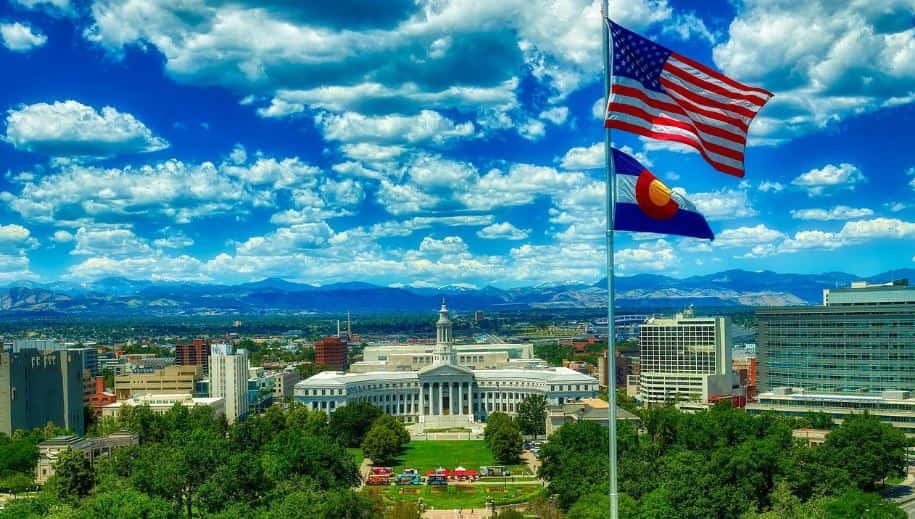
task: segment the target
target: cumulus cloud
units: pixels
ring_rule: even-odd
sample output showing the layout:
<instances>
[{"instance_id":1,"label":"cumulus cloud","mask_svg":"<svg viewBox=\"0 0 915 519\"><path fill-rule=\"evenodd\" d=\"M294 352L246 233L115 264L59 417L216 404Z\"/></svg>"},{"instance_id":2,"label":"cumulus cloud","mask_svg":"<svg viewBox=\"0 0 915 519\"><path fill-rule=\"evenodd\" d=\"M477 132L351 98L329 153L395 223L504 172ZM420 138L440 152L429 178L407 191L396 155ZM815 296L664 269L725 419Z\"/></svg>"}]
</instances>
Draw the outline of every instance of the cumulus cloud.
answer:
<instances>
[{"instance_id":1,"label":"cumulus cloud","mask_svg":"<svg viewBox=\"0 0 915 519\"><path fill-rule=\"evenodd\" d=\"M36 247L38 244L37 240L31 236L30 230L18 224L9 224L7 225L0 225L0 253L18 252L22 250Z\"/></svg>"},{"instance_id":2,"label":"cumulus cloud","mask_svg":"<svg viewBox=\"0 0 915 519\"><path fill-rule=\"evenodd\" d=\"M819 220L823 221L834 220L846 220L871 216L873 215L873 210L866 208L854 208L842 205L840 205L828 210L819 208L811 209L791 210L790 212L793 218L803 220Z\"/></svg>"},{"instance_id":3,"label":"cumulus cloud","mask_svg":"<svg viewBox=\"0 0 915 519\"><path fill-rule=\"evenodd\" d=\"M817 230L798 231L792 238L785 240L778 249L783 252L793 252L812 249L831 249L864 243L868 241L879 239L912 239L915 235L915 223L893 218L885 218L881 217L868 220L859 220L845 223L838 232L832 232Z\"/></svg>"},{"instance_id":4,"label":"cumulus cloud","mask_svg":"<svg viewBox=\"0 0 915 519\"><path fill-rule=\"evenodd\" d=\"M327 140L335 141L373 144L422 143L442 144L448 140L472 136L474 132L474 124L470 121L458 124L437 112L430 110L422 110L419 114L412 116L402 115L366 116L358 113L348 112L341 114L322 113L315 117L316 124Z\"/></svg>"},{"instance_id":5,"label":"cumulus cloud","mask_svg":"<svg viewBox=\"0 0 915 519\"><path fill-rule=\"evenodd\" d=\"M0 38L6 48L14 52L25 52L35 48L43 46L47 41L47 37L39 31L35 31L31 26L17 22L9 23L0 24Z\"/></svg>"},{"instance_id":6,"label":"cumulus cloud","mask_svg":"<svg viewBox=\"0 0 915 519\"><path fill-rule=\"evenodd\" d=\"M746 191L738 189L726 189L710 192L704 192L687 194L684 190L677 189L689 200L694 203L698 210L709 220L722 220L751 217L757 214L757 211L753 208Z\"/></svg>"},{"instance_id":7,"label":"cumulus cloud","mask_svg":"<svg viewBox=\"0 0 915 519\"><path fill-rule=\"evenodd\" d=\"M23 106L7 111L5 140L18 149L54 156L106 157L120 154L153 152L167 148L169 143L155 134L131 114L119 112L113 107L103 107L100 111L72 100L52 103L39 103Z\"/></svg>"},{"instance_id":8,"label":"cumulus cloud","mask_svg":"<svg viewBox=\"0 0 915 519\"><path fill-rule=\"evenodd\" d=\"M746 226L742 227L725 229L717 235L713 245L719 247L753 247L759 245L770 244L786 237L782 232L772 229L763 224L759 224L755 226Z\"/></svg>"},{"instance_id":9,"label":"cumulus cloud","mask_svg":"<svg viewBox=\"0 0 915 519\"><path fill-rule=\"evenodd\" d=\"M778 182L770 181L762 181L758 186L759 191L764 192L768 192L777 193L782 191L785 187L782 183Z\"/></svg>"},{"instance_id":10,"label":"cumulus cloud","mask_svg":"<svg viewBox=\"0 0 915 519\"><path fill-rule=\"evenodd\" d=\"M63 230L56 230L52 236L52 240L57 243L68 243L74 241L74 236L70 232Z\"/></svg>"},{"instance_id":11,"label":"cumulus cloud","mask_svg":"<svg viewBox=\"0 0 915 519\"><path fill-rule=\"evenodd\" d=\"M480 229L476 234L480 237L486 239L495 239L522 240L528 237L531 229L520 229L516 227L509 222L499 222Z\"/></svg>"},{"instance_id":12,"label":"cumulus cloud","mask_svg":"<svg viewBox=\"0 0 915 519\"><path fill-rule=\"evenodd\" d=\"M819 0L800 2L771 2L767 0L750 0L737 4L737 15L728 28L727 38L713 49L714 60L724 72L740 80L764 86L776 94L751 129L751 135L757 142L776 143L827 127L851 115L915 101L915 47L912 43L915 33L911 20L915 10L910 0L893 0L878 3Z\"/></svg>"},{"instance_id":13,"label":"cumulus cloud","mask_svg":"<svg viewBox=\"0 0 915 519\"><path fill-rule=\"evenodd\" d=\"M854 189L856 185L867 181L867 179L857 167L848 163L842 163L838 166L830 164L818 169L813 169L804 173L792 180L791 184L806 190L810 196L818 196L842 189Z\"/></svg>"},{"instance_id":14,"label":"cumulus cloud","mask_svg":"<svg viewBox=\"0 0 915 519\"><path fill-rule=\"evenodd\" d=\"M637 247L618 250L615 254L615 260L620 272L625 274L649 271L668 271L674 268L678 263L676 254L672 246L665 239L660 239L655 242L640 242Z\"/></svg>"}]
</instances>

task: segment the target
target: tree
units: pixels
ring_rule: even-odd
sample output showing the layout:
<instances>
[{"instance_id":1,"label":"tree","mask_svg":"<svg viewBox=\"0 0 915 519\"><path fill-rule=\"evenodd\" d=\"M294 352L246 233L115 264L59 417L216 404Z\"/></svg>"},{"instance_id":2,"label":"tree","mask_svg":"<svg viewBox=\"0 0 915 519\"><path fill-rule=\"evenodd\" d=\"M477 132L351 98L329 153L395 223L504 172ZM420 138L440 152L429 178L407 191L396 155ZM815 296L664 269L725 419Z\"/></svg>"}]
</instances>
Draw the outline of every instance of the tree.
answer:
<instances>
[{"instance_id":1,"label":"tree","mask_svg":"<svg viewBox=\"0 0 915 519\"><path fill-rule=\"evenodd\" d=\"M517 462L523 449L523 441L519 427L509 416L502 413L493 413L489 418L484 433L484 437L494 456L501 463L508 464L512 464Z\"/></svg>"},{"instance_id":2,"label":"tree","mask_svg":"<svg viewBox=\"0 0 915 519\"><path fill-rule=\"evenodd\" d=\"M363 402L359 402L341 407L334 411L330 417L330 426L331 434L337 438L347 447L358 447L376 419L383 414L380 408L371 404Z\"/></svg>"},{"instance_id":3,"label":"tree","mask_svg":"<svg viewBox=\"0 0 915 519\"><path fill-rule=\"evenodd\" d=\"M838 427L828 435L822 447L827 451L826 455L829 463L846 471L853 485L865 491L874 491L877 482L891 475L902 475L906 466L906 438L902 432L888 424L883 423L873 416L865 414L850 416Z\"/></svg>"},{"instance_id":4,"label":"tree","mask_svg":"<svg viewBox=\"0 0 915 519\"><path fill-rule=\"evenodd\" d=\"M385 427L390 429L396 434L401 445L401 447L405 446L410 440L410 435L403 423L394 417L386 414L385 413L373 422L372 427Z\"/></svg>"},{"instance_id":5,"label":"tree","mask_svg":"<svg viewBox=\"0 0 915 519\"><path fill-rule=\"evenodd\" d=\"M522 400L517 407L517 415L516 420L522 434L535 436L545 434L546 426L547 403L545 397L541 395L530 395Z\"/></svg>"},{"instance_id":6,"label":"tree","mask_svg":"<svg viewBox=\"0 0 915 519\"><path fill-rule=\"evenodd\" d=\"M809 412L805 417L811 428L820 429L831 429L835 426L832 418L829 414L822 412Z\"/></svg>"},{"instance_id":7,"label":"tree","mask_svg":"<svg viewBox=\"0 0 915 519\"><path fill-rule=\"evenodd\" d=\"M562 426L557 432L553 433L541 451L541 461L540 476L550 481L550 492L559 495L559 505L566 510L581 497L590 493L599 493L609 485L609 467L607 463L599 463L595 460L606 460L609 447L609 441L605 428L595 422L587 421L576 421Z\"/></svg>"},{"instance_id":8,"label":"tree","mask_svg":"<svg viewBox=\"0 0 915 519\"><path fill-rule=\"evenodd\" d=\"M95 483L95 474L88 458L84 453L78 450L68 448L60 453L54 466L55 474L49 484L58 498L64 501L74 502L89 494Z\"/></svg>"},{"instance_id":9,"label":"tree","mask_svg":"<svg viewBox=\"0 0 915 519\"><path fill-rule=\"evenodd\" d=\"M374 465L382 465L389 464L400 453L402 444L400 439L394 430L382 424L378 425L372 427L365 437L362 444L362 448L364 456L373 460Z\"/></svg>"},{"instance_id":10,"label":"tree","mask_svg":"<svg viewBox=\"0 0 915 519\"><path fill-rule=\"evenodd\" d=\"M75 519L170 519L178 517L173 508L167 501L160 498L150 496L137 490L126 487L97 494L82 503L75 515Z\"/></svg>"}]
</instances>

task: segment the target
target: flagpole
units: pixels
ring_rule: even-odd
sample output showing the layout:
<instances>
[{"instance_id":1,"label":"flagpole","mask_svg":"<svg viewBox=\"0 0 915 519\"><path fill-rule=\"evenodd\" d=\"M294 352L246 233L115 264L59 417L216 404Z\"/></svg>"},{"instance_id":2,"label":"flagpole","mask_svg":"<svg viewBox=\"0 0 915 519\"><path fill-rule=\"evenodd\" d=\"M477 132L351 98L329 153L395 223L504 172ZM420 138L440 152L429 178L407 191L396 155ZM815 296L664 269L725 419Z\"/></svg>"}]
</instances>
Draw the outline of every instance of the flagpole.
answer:
<instances>
[{"instance_id":1,"label":"flagpole","mask_svg":"<svg viewBox=\"0 0 915 519\"><path fill-rule=\"evenodd\" d=\"M610 519L618 519L617 458L617 434L616 421L617 415L615 378L616 374L615 348L614 283L614 229L616 186L615 172L612 153L610 128L605 128L605 155L607 182L606 211L606 225L607 290L608 298L607 314L608 338L607 373L609 417L608 415L609 442L610 484ZM611 83L612 59L608 21L608 0L602 0L601 7L602 47L604 79L605 111L609 104Z\"/></svg>"}]
</instances>

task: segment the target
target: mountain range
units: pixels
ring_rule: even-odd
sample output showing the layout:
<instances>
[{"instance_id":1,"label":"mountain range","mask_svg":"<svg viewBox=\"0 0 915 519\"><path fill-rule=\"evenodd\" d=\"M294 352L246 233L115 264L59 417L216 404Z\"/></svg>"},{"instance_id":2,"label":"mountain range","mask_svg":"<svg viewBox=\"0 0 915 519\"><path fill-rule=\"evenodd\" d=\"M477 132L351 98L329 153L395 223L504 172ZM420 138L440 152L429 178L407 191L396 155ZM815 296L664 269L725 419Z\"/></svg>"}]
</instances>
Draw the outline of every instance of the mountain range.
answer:
<instances>
[{"instance_id":1,"label":"mountain range","mask_svg":"<svg viewBox=\"0 0 915 519\"><path fill-rule=\"evenodd\" d=\"M443 296L447 296L450 307L460 310L599 308L606 304L606 278L595 284L565 284L505 289L488 286L478 289L459 284L435 288L384 287L362 282L350 282L316 286L272 278L236 285L158 282L112 277L81 285L59 282L48 284L29 282L15 283L0 289L0 316L45 314L83 315L200 315L273 313L426 311L436 308ZM817 274L788 274L764 271L729 270L713 274L680 278L649 274L614 278L617 305L624 308L682 308L688 306L770 306L820 304L823 288L846 287L854 280L882 283L901 278L915 278L915 269L901 269L864 278L841 272Z\"/></svg>"}]
</instances>

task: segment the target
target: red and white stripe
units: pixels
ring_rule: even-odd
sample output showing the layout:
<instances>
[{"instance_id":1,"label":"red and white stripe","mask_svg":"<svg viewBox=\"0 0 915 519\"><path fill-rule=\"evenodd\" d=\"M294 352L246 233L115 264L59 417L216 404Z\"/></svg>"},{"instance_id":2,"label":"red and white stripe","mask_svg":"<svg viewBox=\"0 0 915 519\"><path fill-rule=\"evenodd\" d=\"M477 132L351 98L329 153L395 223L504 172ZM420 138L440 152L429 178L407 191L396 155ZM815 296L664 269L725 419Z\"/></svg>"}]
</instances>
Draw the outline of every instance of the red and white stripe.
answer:
<instances>
[{"instance_id":1,"label":"red and white stripe","mask_svg":"<svg viewBox=\"0 0 915 519\"><path fill-rule=\"evenodd\" d=\"M765 90L741 84L681 55L672 53L664 65L659 79L665 93L647 89L639 82L627 77L614 76L605 124L607 128L619 129L656 139L683 143L697 149L715 169L741 178L744 174L744 152L749 125L756 114L773 94Z\"/></svg>"}]
</instances>

